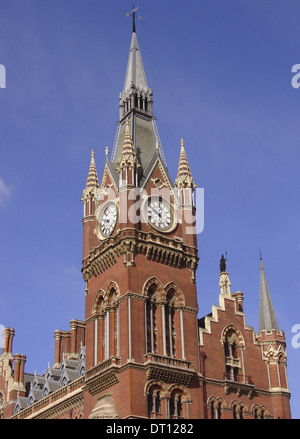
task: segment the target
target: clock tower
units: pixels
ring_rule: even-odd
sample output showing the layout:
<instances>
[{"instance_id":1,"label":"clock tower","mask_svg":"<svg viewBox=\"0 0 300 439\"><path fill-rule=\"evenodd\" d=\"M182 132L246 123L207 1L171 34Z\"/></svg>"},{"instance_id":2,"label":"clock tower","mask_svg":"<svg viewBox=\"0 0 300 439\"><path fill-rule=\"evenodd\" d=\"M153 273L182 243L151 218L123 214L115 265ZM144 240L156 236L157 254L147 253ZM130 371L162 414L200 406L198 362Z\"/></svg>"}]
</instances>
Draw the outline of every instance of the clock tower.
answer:
<instances>
[{"instance_id":1,"label":"clock tower","mask_svg":"<svg viewBox=\"0 0 300 439\"><path fill-rule=\"evenodd\" d=\"M97 418L198 418L203 405L200 393L198 376L200 363L198 348L197 299L195 279L198 257L195 227L194 182L187 159L184 141L178 142L179 165L177 179L173 185L168 173L153 113L153 91L148 86L135 30L134 11L133 16L133 30L123 91L119 94L119 119L115 141L111 156L106 147L104 170L100 180L97 174L94 151L92 153L87 182L82 198L84 207L83 228L83 256L82 271L86 286L85 320L86 324L86 373L84 391L84 417Z\"/></svg>"}]
</instances>

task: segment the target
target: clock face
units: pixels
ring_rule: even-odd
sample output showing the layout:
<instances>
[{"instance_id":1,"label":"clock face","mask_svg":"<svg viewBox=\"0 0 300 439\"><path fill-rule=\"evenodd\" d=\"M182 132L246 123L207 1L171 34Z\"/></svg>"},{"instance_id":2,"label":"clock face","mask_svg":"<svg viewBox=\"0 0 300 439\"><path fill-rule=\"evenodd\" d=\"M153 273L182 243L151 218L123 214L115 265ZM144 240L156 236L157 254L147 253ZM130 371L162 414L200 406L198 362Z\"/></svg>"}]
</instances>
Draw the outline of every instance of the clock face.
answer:
<instances>
[{"instance_id":1,"label":"clock face","mask_svg":"<svg viewBox=\"0 0 300 439\"><path fill-rule=\"evenodd\" d=\"M117 220L117 208L115 204L111 202L104 210L101 216L100 221L100 228L102 236L105 237L109 236L112 232L116 224Z\"/></svg>"},{"instance_id":2,"label":"clock face","mask_svg":"<svg viewBox=\"0 0 300 439\"><path fill-rule=\"evenodd\" d=\"M157 229L164 231L168 230L172 225L173 219L171 209L167 202L160 198L149 198L147 206L147 217L149 222L151 226Z\"/></svg>"}]
</instances>

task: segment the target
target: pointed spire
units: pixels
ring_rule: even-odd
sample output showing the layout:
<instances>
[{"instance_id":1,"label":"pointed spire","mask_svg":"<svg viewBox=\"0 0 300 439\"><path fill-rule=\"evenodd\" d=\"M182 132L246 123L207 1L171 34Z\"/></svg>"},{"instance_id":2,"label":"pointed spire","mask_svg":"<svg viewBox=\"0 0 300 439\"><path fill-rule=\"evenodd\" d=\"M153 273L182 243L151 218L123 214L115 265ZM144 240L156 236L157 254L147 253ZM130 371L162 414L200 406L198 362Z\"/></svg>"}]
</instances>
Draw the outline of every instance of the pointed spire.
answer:
<instances>
[{"instance_id":1,"label":"pointed spire","mask_svg":"<svg viewBox=\"0 0 300 439\"><path fill-rule=\"evenodd\" d=\"M118 165L118 169L123 169L125 167L129 167L131 168L136 166L137 162L137 160L133 142L131 137L130 130L130 125L128 117L126 120L125 134L124 137L121 159Z\"/></svg>"},{"instance_id":2,"label":"pointed spire","mask_svg":"<svg viewBox=\"0 0 300 439\"><path fill-rule=\"evenodd\" d=\"M86 189L89 188L95 187L99 188L99 183L98 178L95 161L95 153L93 149L91 152L91 159L88 176L87 178Z\"/></svg>"},{"instance_id":3,"label":"pointed spire","mask_svg":"<svg viewBox=\"0 0 300 439\"><path fill-rule=\"evenodd\" d=\"M259 315L259 331L265 330L270 331L273 329L278 330L278 326L276 317L273 306L269 289L267 281L263 263L262 258L260 252L260 292Z\"/></svg>"},{"instance_id":4,"label":"pointed spire","mask_svg":"<svg viewBox=\"0 0 300 439\"><path fill-rule=\"evenodd\" d=\"M92 197L90 196L95 197L96 193L99 188L99 182L96 168L95 159L94 160L95 154L93 149L91 152L91 158L89 170L87 179L86 186L83 192L82 200Z\"/></svg>"},{"instance_id":5,"label":"pointed spire","mask_svg":"<svg viewBox=\"0 0 300 439\"><path fill-rule=\"evenodd\" d=\"M123 93L129 92L132 87L141 90L145 92L148 91L148 86L143 65L142 59L135 31L132 34L131 42L126 73L124 85Z\"/></svg>"},{"instance_id":6,"label":"pointed spire","mask_svg":"<svg viewBox=\"0 0 300 439\"><path fill-rule=\"evenodd\" d=\"M177 177L175 181L175 187L180 188L193 188L196 186L193 179L188 162L185 150L184 144L184 140L182 138L181 141L181 147L179 163Z\"/></svg>"}]
</instances>

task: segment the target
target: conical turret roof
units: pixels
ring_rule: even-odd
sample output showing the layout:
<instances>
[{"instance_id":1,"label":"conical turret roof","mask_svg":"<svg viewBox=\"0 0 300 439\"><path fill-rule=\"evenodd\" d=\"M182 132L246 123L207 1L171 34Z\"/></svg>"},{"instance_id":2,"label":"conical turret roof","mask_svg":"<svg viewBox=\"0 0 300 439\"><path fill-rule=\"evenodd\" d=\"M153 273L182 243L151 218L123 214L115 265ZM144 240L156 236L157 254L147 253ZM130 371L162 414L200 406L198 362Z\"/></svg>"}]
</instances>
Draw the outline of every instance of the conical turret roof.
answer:
<instances>
[{"instance_id":1,"label":"conical turret roof","mask_svg":"<svg viewBox=\"0 0 300 439\"><path fill-rule=\"evenodd\" d=\"M178 188L194 188L195 186L194 180L191 173L186 154L184 145L184 141L185 140L181 139L181 146L179 163L177 177L175 181L175 186Z\"/></svg>"},{"instance_id":2,"label":"conical turret roof","mask_svg":"<svg viewBox=\"0 0 300 439\"><path fill-rule=\"evenodd\" d=\"M272 302L270 293L267 281L264 267L263 262L260 256L260 292L259 315L259 331L266 330L268 331L273 330L278 330L278 326L276 317Z\"/></svg>"},{"instance_id":3,"label":"conical turret roof","mask_svg":"<svg viewBox=\"0 0 300 439\"><path fill-rule=\"evenodd\" d=\"M131 137L130 130L130 125L129 120L127 117L126 124L122 152L121 159L118 165L118 169L120 169L126 167L134 167L137 163L136 155L133 142Z\"/></svg>"},{"instance_id":4,"label":"conical turret roof","mask_svg":"<svg viewBox=\"0 0 300 439\"><path fill-rule=\"evenodd\" d=\"M91 195L95 196L97 191L99 187L99 182L96 168L95 159L94 160L95 154L93 149L91 152L91 158L89 170L85 190L84 188L82 199L86 199L87 198Z\"/></svg>"}]
</instances>

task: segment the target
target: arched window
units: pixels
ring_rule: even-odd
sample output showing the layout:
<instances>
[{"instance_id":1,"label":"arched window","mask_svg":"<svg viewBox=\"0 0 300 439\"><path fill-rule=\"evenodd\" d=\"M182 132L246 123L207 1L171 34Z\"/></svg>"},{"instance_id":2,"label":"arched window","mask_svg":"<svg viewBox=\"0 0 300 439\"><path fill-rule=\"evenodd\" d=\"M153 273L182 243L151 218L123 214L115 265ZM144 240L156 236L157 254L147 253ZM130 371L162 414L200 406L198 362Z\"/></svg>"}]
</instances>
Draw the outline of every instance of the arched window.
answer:
<instances>
[{"instance_id":1,"label":"arched window","mask_svg":"<svg viewBox=\"0 0 300 439\"><path fill-rule=\"evenodd\" d=\"M156 387L154 387L149 390L149 392L147 396L148 416L150 418L157 418L157 415L161 414L161 390Z\"/></svg>"},{"instance_id":2,"label":"arched window","mask_svg":"<svg viewBox=\"0 0 300 439\"><path fill-rule=\"evenodd\" d=\"M234 381L243 382L245 379L242 372L242 356L243 354L242 349L242 345L241 336L235 328L230 326L225 329L223 335L223 340L225 360L226 371L225 372L225 378L229 380Z\"/></svg>"},{"instance_id":3,"label":"arched window","mask_svg":"<svg viewBox=\"0 0 300 439\"><path fill-rule=\"evenodd\" d=\"M235 404L233 407L233 419L238 419L237 412L237 407Z\"/></svg>"},{"instance_id":4,"label":"arched window","mask_svg":"<svg viewBox=\"0 0 300 439\"><path fill-rule=\"evenodd\" d=\"M170 402L170 415L171 419L183 419L182 404L182 396L179 392L179 395L177 392L173 392L171 395Z\"/></svg>"},{"instance_id":5,"label":"arched window","mask_svg":"<svg viewBox=\"0 0 300 439\"><path fill-rule=\"evenodd\" d=\"M108 300L106 312L106 342L108 345L106 349L106 358L109 358L111 356L115 356L119 355L118 350L118 309L116 301L118 296L116 290L113 286L109 292L108 296Z\"/></svg>"},{"instance_id":6,"label":"arched window","mask_svg":"<svg viewBox=\"0 0 300 439\"><path fill-rule=\"evenodd\" d=\"M244 418L244 410L242 406L240 407L240 411L239 416L240 414L239 418L242 419Z\"/></svg>"},{"instance_id":7,"label":"arched window","mask_svg":"<svg viewBox=\"0 0 300 439\"><path fill-rule=\"evenodd\" d=\"M222 415L222 402L220 401L218 401L213 398L208 403L208 407L210 406L211 415L211 419L221 419Z\"/></svg>"},{"instance_id":8,"label":"arched window","mask_svg":"<svg viewBox=\"0 0 300 439\"><path fill-rule=\"evenodd\" d=\"M157 339L156 316L156 292L157 288L155 284L152 284L148 291L148 296L146 302L146 349L147 353L157 353Z\"/></svg>"},{"instance_id":9,"label":"arched window","mask_svg":"<svg viewBox=\"0 0 300 439\"><path fill-rule=\"evenodd\" d=\"M172 356L176 357L175 342L175 331L174 318L175 314L174 303L174 296L175 292L174 289L170 289L167 294L166 298L167 302L165 306L165 328L166 350L166 355Z\"/></svg>"},{"instance_id":10,"label":"arched window","mask_svg":"<svg viewBox=\"0 0 300 439\"><path fill-rule=\"evenodd\" d=\"M93 310L95 317L95 343L94 364L107 360L110 356L119 356L119 339L118 335L119 327L118 305L117 300L119 295L117 285L113 282L108 288L106 293L103 291L99 291L94 304Z\"/></svg>"},{"instance_id":11,"label":"arched window","mask_svg":"<svg viewBox=\"0 0 300 439\"><path fill-rule=\"evenodd\" d=\"M213 400L211 403L211 419L215 419L215 403Z\"/></svg>"}]
</instances>

